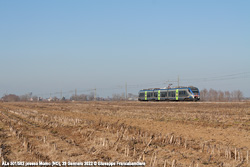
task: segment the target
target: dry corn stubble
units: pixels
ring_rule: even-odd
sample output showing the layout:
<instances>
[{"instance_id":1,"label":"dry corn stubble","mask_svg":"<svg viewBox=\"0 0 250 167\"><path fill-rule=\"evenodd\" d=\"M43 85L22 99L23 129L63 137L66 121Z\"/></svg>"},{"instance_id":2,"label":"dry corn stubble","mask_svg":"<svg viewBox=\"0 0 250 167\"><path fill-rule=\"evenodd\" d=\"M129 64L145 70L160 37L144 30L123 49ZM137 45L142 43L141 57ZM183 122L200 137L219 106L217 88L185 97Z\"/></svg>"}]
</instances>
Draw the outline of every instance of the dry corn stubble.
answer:
<instances>
[{"instance_id":1,"label":"dry corn stubble","mask_svg":"<svg viewBox=\"0 0 250 167\"><path fill-rule=\"evenodd\" d=\"M101 161L105 162L112 161L145 161L148 166L218 166L222 164L230 166L236 165L245 166L249 165L249 156L250 140L249 136L250 124L250 103L175 103L169 102L165 103L145 102L86 102L82 103L0 103L1 135L1 160L24 161L37 161L41 160L46 161L69 161L73 162L84 161ZM18 151L14 148L20 148Z\"/></svg>"}]
</instances>

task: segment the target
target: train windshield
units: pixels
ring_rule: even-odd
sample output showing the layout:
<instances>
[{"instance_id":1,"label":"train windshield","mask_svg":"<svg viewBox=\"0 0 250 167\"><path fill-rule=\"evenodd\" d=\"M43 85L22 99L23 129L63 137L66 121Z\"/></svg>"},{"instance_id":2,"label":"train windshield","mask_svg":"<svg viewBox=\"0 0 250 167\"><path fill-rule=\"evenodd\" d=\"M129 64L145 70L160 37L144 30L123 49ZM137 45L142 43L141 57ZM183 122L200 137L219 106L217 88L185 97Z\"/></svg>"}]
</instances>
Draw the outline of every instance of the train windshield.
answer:
<instances>
[{"instance_id":1,"label":"train windshield","mask_svg":"<svg viewBox=\"0 0 250 167\"><path fill-rule=\"evenodd\" d=\"M198 88L192 87L191 89L194 94L197 95L199 94L199 92Z\"/></svg>"}]
</instances>

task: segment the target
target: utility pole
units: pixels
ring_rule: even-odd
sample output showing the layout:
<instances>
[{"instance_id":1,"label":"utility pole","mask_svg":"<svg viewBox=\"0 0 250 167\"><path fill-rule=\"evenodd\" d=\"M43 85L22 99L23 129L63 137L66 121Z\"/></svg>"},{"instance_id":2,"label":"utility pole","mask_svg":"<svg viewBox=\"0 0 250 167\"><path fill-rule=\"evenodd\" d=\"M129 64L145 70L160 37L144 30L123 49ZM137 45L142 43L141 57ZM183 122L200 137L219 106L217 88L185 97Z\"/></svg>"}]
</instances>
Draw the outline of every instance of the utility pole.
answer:
<instances>
[{"instance_id":1,"label":"utility pole","mask_svg":"<svg viewBox=\"0 0 250 167\"><path fill-rule=\"evenodd\" d=\"M60 93L61 101L62 99L62 88Z\"/></svg>"},{"instance_id":2,"label":"utility pole","mask_svg":"<svg viewBox=\"0 0 250 167\"><path fill-rule=\"evenodd\" d=\"M96 101L96 88L93 90L95 90L94 97L94 101Z\"/></svg>"},{"instance_id":3,"label":"utility pole","mask_svg":"<svg viewBox=\"0 0 250 167\"><path fill-rule=\"evenodd\" d=\"M75 89L75 99L77 102L77 89Z\"/></svg>"},{"instance_id":4,"label":"utility pole","mask_svg":"<svg viewBox=\"0 0 250 167\"><path fill-rule=\"evenodd\" d=\"M178 76L178 88L179 86L179 74Z\"/></svg>"},{"instance_id":5,"label":"utility pole","mask_svg":"<svg viewBox=\"0 0 250 167\"><path fill-rule=\"evenodd\" d=\"M125 84L125 89L126 95L125 100L127 100L127 81Z\"/></svg>"},{"instance_id":6,"label":"utility pole","mask_svg":"<svg viewBox=\"0 0 250 167\"><path fill-rule=\"evenodd\" d=\"M167 80L166 83L168 86L169 88L169 82L171 81Z\"/></svg>"}]
</instances>

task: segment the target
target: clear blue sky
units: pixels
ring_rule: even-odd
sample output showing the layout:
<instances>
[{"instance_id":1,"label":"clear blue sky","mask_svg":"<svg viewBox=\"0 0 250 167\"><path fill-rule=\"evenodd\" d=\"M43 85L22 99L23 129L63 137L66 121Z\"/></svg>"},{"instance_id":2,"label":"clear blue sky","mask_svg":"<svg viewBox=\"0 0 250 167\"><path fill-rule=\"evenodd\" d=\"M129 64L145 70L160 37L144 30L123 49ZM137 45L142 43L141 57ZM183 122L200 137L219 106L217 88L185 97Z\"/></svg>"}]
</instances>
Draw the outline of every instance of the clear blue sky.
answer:
<instances>
[{"instance_id":1,"label":"clear blue sky","mask_svg":"<svg viewBox=\"0 0 250 167\"><path fill-rule=\"evenodd\" d=\"M121 1L113 0L75 0L71 1L67 0L27 0L23 1L15 0L0 0L0 96L6 93L14 93L19 95L31 92L38 95L53 92L74 90L75 88L79 91L96 88L99 96L110 96L114 93L124 92L125 81L128 85L128 92L136 93L141 89L151 87L163 87L166 80L176 80L179 74L181 86L193 85L201 88L212 88L218 90L235 90L239 89L244 92L244 95L250 97L250 1L246 0L238 1L226 0L188 1L184 0L176 1L154 0L147 1L143 0L126 0Z\"/></svg>"}]
</instances>

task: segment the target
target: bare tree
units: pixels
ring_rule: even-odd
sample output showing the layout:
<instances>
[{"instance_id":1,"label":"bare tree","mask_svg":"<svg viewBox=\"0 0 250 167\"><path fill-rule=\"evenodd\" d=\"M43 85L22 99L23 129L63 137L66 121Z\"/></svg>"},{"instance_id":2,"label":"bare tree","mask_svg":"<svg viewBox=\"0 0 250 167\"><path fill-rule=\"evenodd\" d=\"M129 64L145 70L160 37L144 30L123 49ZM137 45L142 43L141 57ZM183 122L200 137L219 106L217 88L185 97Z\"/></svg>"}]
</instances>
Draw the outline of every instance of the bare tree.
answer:
<instances>
[{"instance_id":1,"label":"bare tree","mask_svg":"<svg viewBox=\"0 0 250 167\"><path fill-rule=\"evenodd\" d=\"M91 101L95 100L95 97L94 92L92 92L88 95L88 99Z\"/></svg>"},{"instance_id":2,"label":"bare tree","mask_svg":"<svg viewBox=\"0 0 250 167\"><path fill-rule=\"evenodd\" d=\"M28 94L24 95L19 96L21 102L22 101L29 101L30 97L29 98Z\"/></svg>"},{"instance_id":3,"label":"bare tree","mask_svg":"<svg viewBox=\"0 0 250 167\"><path fill-rule=\"evenodd\" d=\"M235 90L237 91L233 91L234 99L236 101L241 101L243 98L243 93L239 90Z\"/></svg>"},{"instance_id":4,"label":"bare tree","mask_svg":"<svg viewBox=\"0 0 250 167\"><path fill-rule=\"evenodd\" d=\"M35 101L39 101L39 100L38 96L32 96L32 100Z\"/></svg>"},{"instance_id":5,"label":"bare tree","mask_svg":"<svg viewBox=\"0 0 250 167\"><path fill-rule=\"evenodd\" d=\"M227 91L223 91L219 90L219 91L213 89L209 89L209 91L206 90L208 89L204 89L200 91L200 97L202 101L241 101L244 97L243 98L243 94L240 90L236 90L231 92Z\"/></svg>"},{"instance_id":6,"label":"bare tree","mask_svg":"<svg viewBox=\"0 0 250 167\"><path fill-rule=\"evenodd\" d=\"M2 97L3 101L9 102L13 102L20 101L20 100L19 96L18 96L14 94L7 94L9 95L5 95Z\"/></svg>"},{"instance_id":7,"label":"bare tree","mask_svg":"<svg viewBox=\"0 0 250 167\"><path fill-rule=\"evenodd\" d=\"M208 101L209 93L208 95L208 90L206 89L204 89L200 91L200 99L203 101Z\"/></svg>"},{"instance_id":8,"label":"bare tree","mask_svg":"<svg viewBox=\"0 0 250 167\"><path fill-rule=\"evenodd\" d=\"M113 94L112 96L112 100L117 101L125 100L125 94L123 93L119 94Z\"/></svg>"},{"instance_id":9,"label":"bare tree","mask_svg":"<svg viewBox=\"0 0 250 167\"><path fill-rule=\"evenodd\" d=\"M212 89L210 89L209 92L209 96L208 101L217 101L218 99L218 92L216 90Z\"/></svg>"},{"instance_id":10,"label":"bare tree","mask_svg":"<svg viewBox=\"0 0 250 167\"><path fill-rule=\"evenodd\" d=\"M138 96L139 95L131 94L133 93L128 93L128 100L137 100Z\"/></svg>"},{"instance_id":11,"label":"bare tree","mask_svg":"<svg viewBox=\"0 0 250 167\"><path fill-rule=\"evenodd\" d=\"M225 101L231 101L231 93L229 91L225 91Z\"/></svg>"},{"instance_id":12,"label":"bare tree","mask_svg":"<svg viewBox=\"0 0 250 167\"><path fill-rule=\"evenodd\" d=\"M88 100L87 95L83 94L81 94L80 96L79 94L78 100L81 101L87 101Z\"/></svg>"},{"instance_id":13,"label":"bare tree","mask_svg":"<svg viewBox=\"0 0 250 167\"><path fill-rule=\"evenodd\" d=\"M95 96L93 92L92 92L88 95L84 94L76 95L72 95L70 98L70 100L81 101L93 101L95 98Z\"/></svg>"},{"instance_id":14,"label":"bare tree","mask_svg":"<svg viewBox=\"0 0 250 167\"><path fill-rule=\"evenodd\" d=\"M19 96L21 102L22 101L31 101L32 97L32 92Z\"/></svg>"},{"instance_id":15,"label":"bare tree","mask_svg":"<svg viewBox=\"0 0 250 167\"><path fill-rule=\"evenodd\" d=\"M219 90L218 93L218 101L225 101L224 97L225 93L224 92Z\"/></svg>"}]
</instances>

